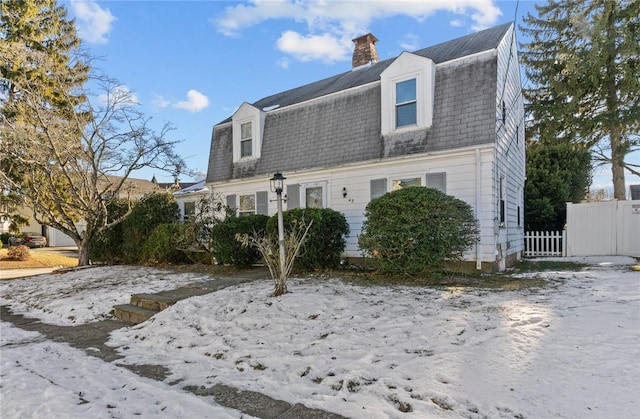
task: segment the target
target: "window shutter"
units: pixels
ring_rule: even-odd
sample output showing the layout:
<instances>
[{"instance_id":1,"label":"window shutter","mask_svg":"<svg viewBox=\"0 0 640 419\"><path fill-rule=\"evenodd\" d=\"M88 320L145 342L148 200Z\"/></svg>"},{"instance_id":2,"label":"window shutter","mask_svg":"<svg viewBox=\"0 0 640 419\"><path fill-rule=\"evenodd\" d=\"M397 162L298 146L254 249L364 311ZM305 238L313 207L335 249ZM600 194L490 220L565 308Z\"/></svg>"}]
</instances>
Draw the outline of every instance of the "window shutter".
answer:
<instances>
[{"instance_id":1,"label":"window shutter","mask_svg":"<svg viewBox=\"0 0 640 419\"><path fill-rule=\"evenodd\" d=\"M256 193L256 213L262 215L268 215L268 192L264 191L260 191Z\"/></svg>"},{"instance_id":2,"label":"window shutter","mask_svg":"<svg viewBox=\"0 0 640 419\"><path fill-rule=\"evenodd\" d=\"M387 178L382 178L380 179L372 179L370 182L370 199L372 200L383 195L387 192Z\"/></svg>"},{"instance_id":3,"label":"window shutter","mask_svg":"<svg viewBox=\"0 0 640 419\"><path fill-rule=\"evenodd\" d=\"M287 185L287 209L292 209L300 207L300 184L294 184L292 185Z\"/></svg>"},{"instance_id":4,"label":"window shutter","mask_svg":"<svg viewBox=\"0 0 640 419\"><path fill-rule=\"evenodd\" d=\"M227 206L235 211L237 209L236 196L235 194L230 194L226 196L226 204Z\"/></svg>"},{"instance_id":5,"label":"window shutter","mask_svg":"<svg viewBox=\"0 0 640 419\"><path fill-rule=\"evenodd\" d=\"M439 173L434 173L426 174L426 187L433 188L438 190L446 194L446 172L441 172Z\"/></svg>"}]
</instances>

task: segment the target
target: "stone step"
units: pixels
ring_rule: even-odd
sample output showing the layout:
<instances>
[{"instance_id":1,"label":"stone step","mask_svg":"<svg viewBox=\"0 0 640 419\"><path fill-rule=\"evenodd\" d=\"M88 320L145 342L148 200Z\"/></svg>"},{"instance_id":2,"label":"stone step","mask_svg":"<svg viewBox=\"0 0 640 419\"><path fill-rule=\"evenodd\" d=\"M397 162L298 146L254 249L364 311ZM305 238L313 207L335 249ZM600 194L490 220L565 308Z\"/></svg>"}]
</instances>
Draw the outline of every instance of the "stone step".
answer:
<instances>
[{"instance_id":1,"label":"stone step","mask_svg":"<svg viewBox=\"0 0 640 419\"><path fill-rule=\"evenodd\" d=\"M141 323L147 320L160 311L152 310L144 308L129 304L125 304L121 305L114 305L114 315L122 321L128 323L136 324Z\"/></svg>"},{"instance_id":2,"label":"stone step","mask_svg":"<svg viewBox=\"0 0 640 419\"><path fill-rule=\"evenodd\" d=\"M176 303L180 299L173 297L169 296L165 296L157 294L149 294L143 293L141 294L132 294L130 300L130 304L136 306L147 309L157 311L161 311Z\"/></svg>"}]
</instances>

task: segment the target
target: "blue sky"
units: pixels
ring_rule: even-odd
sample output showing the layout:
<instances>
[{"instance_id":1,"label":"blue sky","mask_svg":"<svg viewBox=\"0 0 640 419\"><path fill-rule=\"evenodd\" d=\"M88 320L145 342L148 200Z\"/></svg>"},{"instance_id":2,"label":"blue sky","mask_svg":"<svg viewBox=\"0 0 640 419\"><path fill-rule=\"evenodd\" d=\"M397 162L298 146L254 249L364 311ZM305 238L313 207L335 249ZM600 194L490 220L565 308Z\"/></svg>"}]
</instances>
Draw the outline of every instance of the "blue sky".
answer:
<instances>
[{"instance_id":1,"label":"blue sky","mask_svg":"<svg viewBox=\"0 0 640 419\"><path fill-rule=\"evenodd\" d=\"M350 70L353 38L371 32L378 38L378 52L381 60L396 56L403 51L412 51L514 20L519 24L528 12L535 14L534 4L547 1L514 0L253 0L244 2L226 1L88 1L62 1L76 21L79 33L90 53L100 58L94 65L111 77L115 78L134 94L144 113L152 118L157 129L165 122L171 122L176 127L169 138L182 141L177 150L185 159L189 169L206 173L212 126L230 116L245 101L251 103L263 97ZM159 181L172 181L171 175L157 171L141 171L134 176L149 179L155 174ZM184 174L180 180L191 181Z\"/></svg>"}]
</instances>

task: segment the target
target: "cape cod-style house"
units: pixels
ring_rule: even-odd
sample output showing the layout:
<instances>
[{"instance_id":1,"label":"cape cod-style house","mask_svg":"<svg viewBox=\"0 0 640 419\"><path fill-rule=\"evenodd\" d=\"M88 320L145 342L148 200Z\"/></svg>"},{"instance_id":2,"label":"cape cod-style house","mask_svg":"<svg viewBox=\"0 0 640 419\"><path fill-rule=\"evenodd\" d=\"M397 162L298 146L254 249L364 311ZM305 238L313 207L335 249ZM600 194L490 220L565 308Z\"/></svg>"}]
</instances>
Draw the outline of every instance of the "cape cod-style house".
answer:
<instances>
[{"instance_id":1,"label":"cape cod-style house","mask_svg":"<svg viewBox=\"0 0 640 419\"><path fill-rule=\"evenodd\" d=\"M410 186L432 187L465 201L474 209L481 233L480 242L467 253L466 258L477 269L488 270L503 269L521 257L523 249L523 191L525 176L524 113L514 25L509 23L413 52L404 52L394 58L379 62L374 35L368 34L354 40L353 69L341 74L241 105L233 115L213 127L209 164L206 184L212 193L225 197L227 204L236 209L239 215L253 213L272 215L276 213L275 193L270 192L270 179L276 171L286 176L286 209L301 207L328 207L343 213L349 222L351 231L344 257L363 257L356 241L364 220L364 210L370 200L392 190Z\"/></svg>"}]
</instances>

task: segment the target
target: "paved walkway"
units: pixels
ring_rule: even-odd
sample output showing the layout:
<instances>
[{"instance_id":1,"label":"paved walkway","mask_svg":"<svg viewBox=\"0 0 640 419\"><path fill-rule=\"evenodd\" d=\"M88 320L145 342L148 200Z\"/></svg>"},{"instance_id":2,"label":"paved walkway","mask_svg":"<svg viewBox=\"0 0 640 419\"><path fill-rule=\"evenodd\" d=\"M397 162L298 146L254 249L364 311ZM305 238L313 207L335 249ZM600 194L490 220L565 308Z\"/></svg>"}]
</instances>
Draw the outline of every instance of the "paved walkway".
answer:
<instances>
[{"instance_id":1,"label":"paved walkway","mask_svg":"<svg viewBox=\"0 0 640 419\"><path fill-rule=\"evenodd\" d=\"M117 360L121 358L113 348L106 345L110 332L129 325L117 320L107 320L76 326L60 326L43 323L37 319L11 313L10 308L6 306L0 306L0 319L25 330L38 332L44 335L47 339L57 342L65 342L76 348L83 349L89 355L97 357L106 362L113 362L117 365L128 369L141 376L161 381L167 377L169 372L165 366L148 364L132 365L117 364ZM189 386L181 388L198 396L212 396L219 405L235 409L252 416L260 418L297 419L344 419L343 416L320 410L308 408L301 404L291 404L256 392L240 390L223 384L217 384L211 387L197 386ZM210 288L212 292L225 287L265 277L263 273L252 271L250 275L226 277L217 282L219 286ZM184 292L183 286L180 292Z\"/></svg>"},{"instance_id":2,"label":"paved walkway","mask_svg":"<svg viewBox=\"0 0 640 419\"><path fill-rule=\"evenodd\" d=\"M13 279L22 277L33 276L50 273L59 268L31 268L27 269L6 269L0 271L0 280L9 279Z\"/></svg>"}]
</instances>

